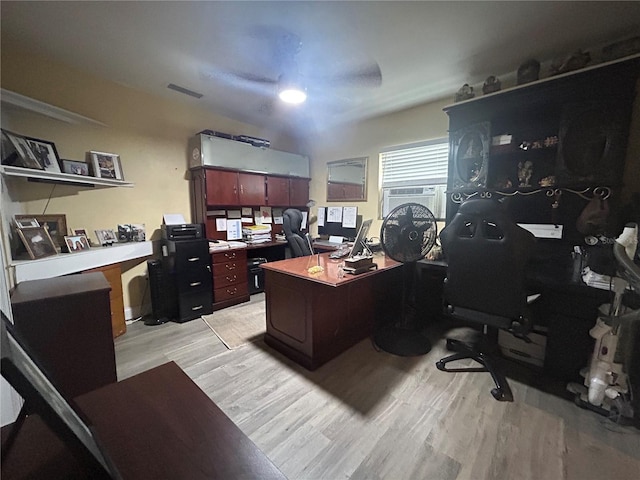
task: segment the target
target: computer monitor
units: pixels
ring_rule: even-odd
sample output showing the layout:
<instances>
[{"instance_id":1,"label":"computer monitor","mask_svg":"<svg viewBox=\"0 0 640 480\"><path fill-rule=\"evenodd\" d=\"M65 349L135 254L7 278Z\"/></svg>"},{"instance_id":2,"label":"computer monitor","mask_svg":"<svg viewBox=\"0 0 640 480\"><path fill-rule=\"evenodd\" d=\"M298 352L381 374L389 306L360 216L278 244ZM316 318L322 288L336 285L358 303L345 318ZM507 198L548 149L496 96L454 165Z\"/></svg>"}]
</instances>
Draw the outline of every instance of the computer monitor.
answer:
<instances>
[{"instance_id":1,"label":"computer monitor","mask_svg":"<svg viewBox=\"0 0 640 480\"><path fill-rule=\"evenodd\" d=\"M358 255L362 255L370 252L366 245L366 237L372 223L372 218L363 222L359 230L350 253L348 257L352 258Z\"/></svg>"}]
</instances>

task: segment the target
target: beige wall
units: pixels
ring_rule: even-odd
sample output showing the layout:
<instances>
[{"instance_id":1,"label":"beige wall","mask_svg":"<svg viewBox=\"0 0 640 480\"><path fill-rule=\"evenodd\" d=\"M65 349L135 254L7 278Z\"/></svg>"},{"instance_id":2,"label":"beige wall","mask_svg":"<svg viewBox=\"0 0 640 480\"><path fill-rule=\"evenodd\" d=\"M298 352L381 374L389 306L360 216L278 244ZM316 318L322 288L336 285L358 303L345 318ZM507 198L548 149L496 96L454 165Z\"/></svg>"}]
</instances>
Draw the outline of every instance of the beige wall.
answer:
<instances>
[{"instance_id":1,"label":"beige wall","mask_svg":"<svg viewBox=\"0 0 640 480\"><path fill-rule=\"evenodd\" d=\"M316 202L316 206L342 205L346 203L327 202L326 197L327 162L348 158L368 156L367 202L345 202L358 207L358 213L363 215L363 219L374 218L369 237L378 237L382 222L380 201L379 152L386 147L445 137L448 135L448 117L442 108L452 102L449 98L441 101L428 104L362 122L345 125L326 134L314 141L311 153L311 184L310 195ZM312 225L312 233L317 231L316 225Z\"/></svg>"},{"instance_id":2,"label":"beige wall","mask_svg":"<svg viewBox=\"0 0 640 480\"><path fill-rule=\"evenodd\" d=\"M318 206L332 205L326 201L326 162L364 156L369 156L367 202L352 202L364 217L375 219L370 236L377 236L381 225L379 199L379 151L386 147L448 136L448 118L441 108L452 102L450 98L366 121L342 126L309 139L309 151L302 152L291 139L216 115L199 107L196 99L189 105L158 98L71 69L4 43L2 47L2 87L104 122L108 127L70 125L32 114L11 113L10 127L19 133L54 141L62 158L83 160L87 151L96 150L121 154L125 179L135 183L135 188L79 189L75 187L29 184L19 196L26 213L42 213L51 194L46 213L66 213L69 228L84 228L90 231L99 228L114 228L119 223L145 223L149 234L159 227L163 213L181 213L190 218L189 191L186 176L188 138L205 128L271 139L273 148L300 153L311 153L311 196ZM636 98L625 179L629 191L640 191L640 169L638 165L640 146L640 101ZM124 266L123 278L125 307L141 306L146 265L133 263ZM317 232L316 225L311 225L311 232Z\"/></svg>"},{"instance_id":3,"label":"beige wall","mask_svg":"<svg viewBox=\"0 0 640 480\"><path fill-rule=\"evenodd\" d=\"M191 105L150 96L50 61L46 58L26 52L4 42L2 46L2 88L30 97L102 122L108 126L72 125L33 113L3 108L3 127L24 135L54 141L61 159L85 160L86 152L93 150L120 154L125 180L135 183L134 188L106 188L86 189L69 186L20 182L13 196L25 213L65 213L69 228L84 228L91 232L96 229L115 228L120 223L142 223L146 225L148 238L160 227L163 213L182 213L189 222L191 217L187 171L187 141L193 135L204 128L271 139L273 148L296 152L293 142L269 132L216 115L199 107L195 98ZM145 262L129 262L123 266L124 307L139 308L143 302L146 268ZM149 303L148 291L144 303Z\"/></svg>"}]
</instances>

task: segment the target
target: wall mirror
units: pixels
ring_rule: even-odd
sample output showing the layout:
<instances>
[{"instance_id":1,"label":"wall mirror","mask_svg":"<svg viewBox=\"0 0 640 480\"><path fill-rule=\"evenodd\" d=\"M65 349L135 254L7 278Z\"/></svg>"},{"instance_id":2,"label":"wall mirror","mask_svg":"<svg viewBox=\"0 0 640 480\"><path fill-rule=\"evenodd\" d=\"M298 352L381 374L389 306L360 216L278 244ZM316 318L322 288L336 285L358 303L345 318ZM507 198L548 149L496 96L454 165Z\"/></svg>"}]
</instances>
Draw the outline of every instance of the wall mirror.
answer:
<instances>
[{"instance_id":1,"label":"wall mirror","mask_svg":"<svg viewBox=\"0 0 640 480\"><path fill-rule=\"evenodd\" d=\"M329 162L327 164L327 201L366 201L367 193L367 167L368 157L355 158Z\"/></svg>"}]
</instances>

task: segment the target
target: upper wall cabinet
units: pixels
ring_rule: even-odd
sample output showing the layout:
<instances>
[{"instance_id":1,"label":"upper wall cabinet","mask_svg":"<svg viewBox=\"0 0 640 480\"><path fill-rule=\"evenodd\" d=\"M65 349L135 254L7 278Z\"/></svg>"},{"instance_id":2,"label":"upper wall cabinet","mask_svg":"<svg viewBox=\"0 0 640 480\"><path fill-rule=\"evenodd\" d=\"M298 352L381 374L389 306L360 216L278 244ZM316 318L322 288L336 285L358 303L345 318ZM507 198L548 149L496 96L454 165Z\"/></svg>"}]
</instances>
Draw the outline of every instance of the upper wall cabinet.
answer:
<instances>
[{"instance_id":1,"label":"upper wall cabinet","mask_svg":"<svg viewBox=\"0 0 640 480\"><path fill-rule=\"evenodd\" d=\"M189 141L189 167L211 166L264 173L308 178L310 174L309 158L305 156L276 150L270 148L256 147L246 143L203 134L198 134Z\"/></svg>"},{"instance_id":2,"label":"upper wall cabinet","mask_svg":"<svg viewBox=\"0 0 640 480\"><path fill-rule=\"evenodd\" d=\"M468 194L480 190L515 193L547 188L565 188L582 189L597 186L615 187L621 185L631 114L640 62L639 55L629 58L549 78L458 103L445 108L450 120L450 133L449 192L456 194Z\"/></svg>"}]
</instances>

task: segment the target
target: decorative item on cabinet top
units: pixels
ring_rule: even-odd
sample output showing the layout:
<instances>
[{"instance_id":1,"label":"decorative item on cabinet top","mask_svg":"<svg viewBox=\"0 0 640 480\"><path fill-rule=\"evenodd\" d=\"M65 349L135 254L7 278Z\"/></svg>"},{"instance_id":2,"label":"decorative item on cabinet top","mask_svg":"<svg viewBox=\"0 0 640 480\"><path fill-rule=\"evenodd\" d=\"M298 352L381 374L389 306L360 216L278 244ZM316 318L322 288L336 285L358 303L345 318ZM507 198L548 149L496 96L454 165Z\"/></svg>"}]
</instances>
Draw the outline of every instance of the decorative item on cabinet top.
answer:
<instances>
[{"instance_id":1,"label":"decorative item on cabinet top","mask_svg":"<svg viewBox=\"0 0 640 480\"><path fill-rule=\"evenodd\" d=\"M490 123L488 122L474 124L456 131L451 134L451 154L453 169L452 176L454 189L463 188L481 188L486 187L487 177L487 163L490 144Z\"/></svg>"}]
</instances>

